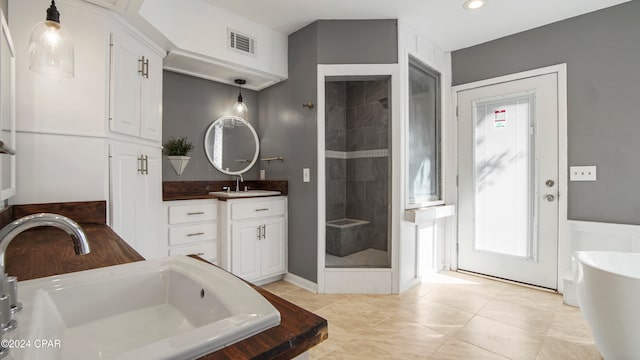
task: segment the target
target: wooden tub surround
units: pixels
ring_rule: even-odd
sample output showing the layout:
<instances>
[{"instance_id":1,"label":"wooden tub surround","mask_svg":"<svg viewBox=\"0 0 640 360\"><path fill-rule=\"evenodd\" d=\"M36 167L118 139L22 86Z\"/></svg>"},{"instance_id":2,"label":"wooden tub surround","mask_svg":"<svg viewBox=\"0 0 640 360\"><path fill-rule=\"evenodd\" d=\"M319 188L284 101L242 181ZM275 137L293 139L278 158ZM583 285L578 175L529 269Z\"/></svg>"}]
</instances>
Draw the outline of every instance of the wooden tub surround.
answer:
<instances>
[{"instance_id":1,"label":"wooden tub surround","mask_svg":"<svg viewBox=\"0 0 640 360\"><path fill-rule=\"evenodd\" d=\"M0 212L0 227L5 225L17 218L34 213L45 212L57 213L68 217L79 223L84 230L90 243L91 253L83 256L75 255L71 240L65 232L54 228L33 228L17 236L8 247L6 254L6 270L9 275L17 276L19 281L145 260L112 230L106 224L106 201L85 202L10 206ZM207 360L220 359L290 359L303 353L328 338L328 326L326 320L275 295L259 287L251 285L277 308L281 315L281 324L237 343L202 357Z\"/></svg>"}]
</instances>

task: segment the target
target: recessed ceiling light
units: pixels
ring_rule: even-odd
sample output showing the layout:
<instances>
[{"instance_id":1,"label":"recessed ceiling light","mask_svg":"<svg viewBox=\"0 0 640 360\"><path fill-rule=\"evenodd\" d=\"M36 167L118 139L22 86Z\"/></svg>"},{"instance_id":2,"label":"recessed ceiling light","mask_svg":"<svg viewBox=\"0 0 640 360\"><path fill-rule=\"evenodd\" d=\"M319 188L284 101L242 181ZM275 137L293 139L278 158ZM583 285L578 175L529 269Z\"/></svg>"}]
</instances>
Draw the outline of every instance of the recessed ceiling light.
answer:
<instances>
[{"instance_id":1,"label":"recessed ceiling light","mask_svg":"<svg viewBox=\"0 0 640 360\"><path fill-rule=\"evenodd\" d=\"M468 10L475 10L480 8L485 5L486 5L486 1L484 0L466 0L462 7Z\"/></svg>"}]
</instances>

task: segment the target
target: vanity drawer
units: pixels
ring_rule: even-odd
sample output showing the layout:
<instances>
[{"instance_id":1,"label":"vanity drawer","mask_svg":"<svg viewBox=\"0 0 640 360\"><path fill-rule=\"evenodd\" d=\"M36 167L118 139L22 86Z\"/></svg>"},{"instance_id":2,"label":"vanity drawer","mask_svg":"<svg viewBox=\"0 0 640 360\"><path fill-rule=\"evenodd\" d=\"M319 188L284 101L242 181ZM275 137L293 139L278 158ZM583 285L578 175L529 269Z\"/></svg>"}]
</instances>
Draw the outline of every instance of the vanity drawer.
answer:
<instances>
[{"instance_id":1,"label":"vanity drawer","mask_svg":"<svg viewBox=\"0 0 640 360\"><path fill-rule=\"evenodd\" d=\"M284 199L277 199L279 200L265 201L259 201L239 202L231 205L231 220L238 220L276 216L283 216L285 213L285 203Z\"/></svg>"},{"instance_id":2,"label":"vanity drawer","mask_svg":"<svg viewBox=\"0 0 640 360\"><path fill-rule=\"evenodd\" d=\"M176 247L169 248L169 255L197 255L205 259L210 260L215 260L217 255L216 244L215 242L206 243L195 245Z\"/></svg>"},{"instance_id":3,"label":"vanity drawer","mask_svg":"<svg viewBox=\"0 0 640 360\"><path fill-rule=\"evenodd\" d=\"M200 241L215 240L216 238L216 223L205 223L203 224L199 224L173 227L169 228L169 244L170 246L187 244Z\"/></svg>"},{"instance_id":4,"label":"vanity drawer","mask_svg":"<svg viewBox=\"0 0 640 360\"><path fill-rule=\"evenodd\" d=\"M215 203L207 203L205 204L173 205L169 207L168 211L169 215L169 224L177 224L198 222L207 221L211 221L216 219L216 207Z\"/></svg>"}]
</instances>

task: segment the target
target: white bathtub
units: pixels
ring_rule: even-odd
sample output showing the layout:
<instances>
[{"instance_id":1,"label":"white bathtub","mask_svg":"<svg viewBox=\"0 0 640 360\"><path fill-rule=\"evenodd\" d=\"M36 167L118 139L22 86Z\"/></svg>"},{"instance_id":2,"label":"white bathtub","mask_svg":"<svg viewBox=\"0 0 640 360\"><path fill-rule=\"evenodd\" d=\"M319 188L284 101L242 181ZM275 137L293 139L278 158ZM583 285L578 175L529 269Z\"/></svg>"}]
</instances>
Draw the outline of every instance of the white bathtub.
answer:
<instances>
[{"instance_id":1,"label":"white bathtub","mask_svg":"<svg viewBox=\"0 0 640 360\"><path fill-rule=\"evenodd\" d=\"M632 253L595 251L580 251L573 254L576 264L575 280L577 292L578 303L583 314L592 331L597 346L603 357L607 360L640 359L640 340L638 336L640 332L640 254Z\"/></svg>"}]
</instances>

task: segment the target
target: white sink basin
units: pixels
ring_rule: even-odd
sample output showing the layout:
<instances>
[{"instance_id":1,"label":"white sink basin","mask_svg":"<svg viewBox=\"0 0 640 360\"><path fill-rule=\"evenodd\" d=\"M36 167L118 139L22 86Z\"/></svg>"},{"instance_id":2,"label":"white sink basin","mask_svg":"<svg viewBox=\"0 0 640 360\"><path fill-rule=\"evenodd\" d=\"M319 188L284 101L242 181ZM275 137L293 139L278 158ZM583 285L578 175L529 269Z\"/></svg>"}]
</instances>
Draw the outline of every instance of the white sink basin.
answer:
<instances>
[{"instance_id":1,"label":"white sink basin","mask_svg":"<svg viewBox=\"0 0 640 360\"><path fill-rule=\"evenodd\" d=\"M185 256L169 257L20 282L18 295L25 308L17 315L18 327L10 336L16 339L35 339L59 340L59 346L18 349L10 350L17 359L191 359L227 346L279 324L281 315L266 299L240 279L216 267Z\"/></svg>"},{"instance_id":2,"label":"white sink basin","mask_svg":"<svg viewBox=\"0 0 640 360\"><path fill-rule=\"evenodd\" d=\"M281 193L280 191L262 190L250 190L246 191L237 191L239 192L231 191L224 191L210 192L209 195L212 195L225 198L235 198L250 197L271 196L280 195Z\"/></svg>"}]
</instances>

